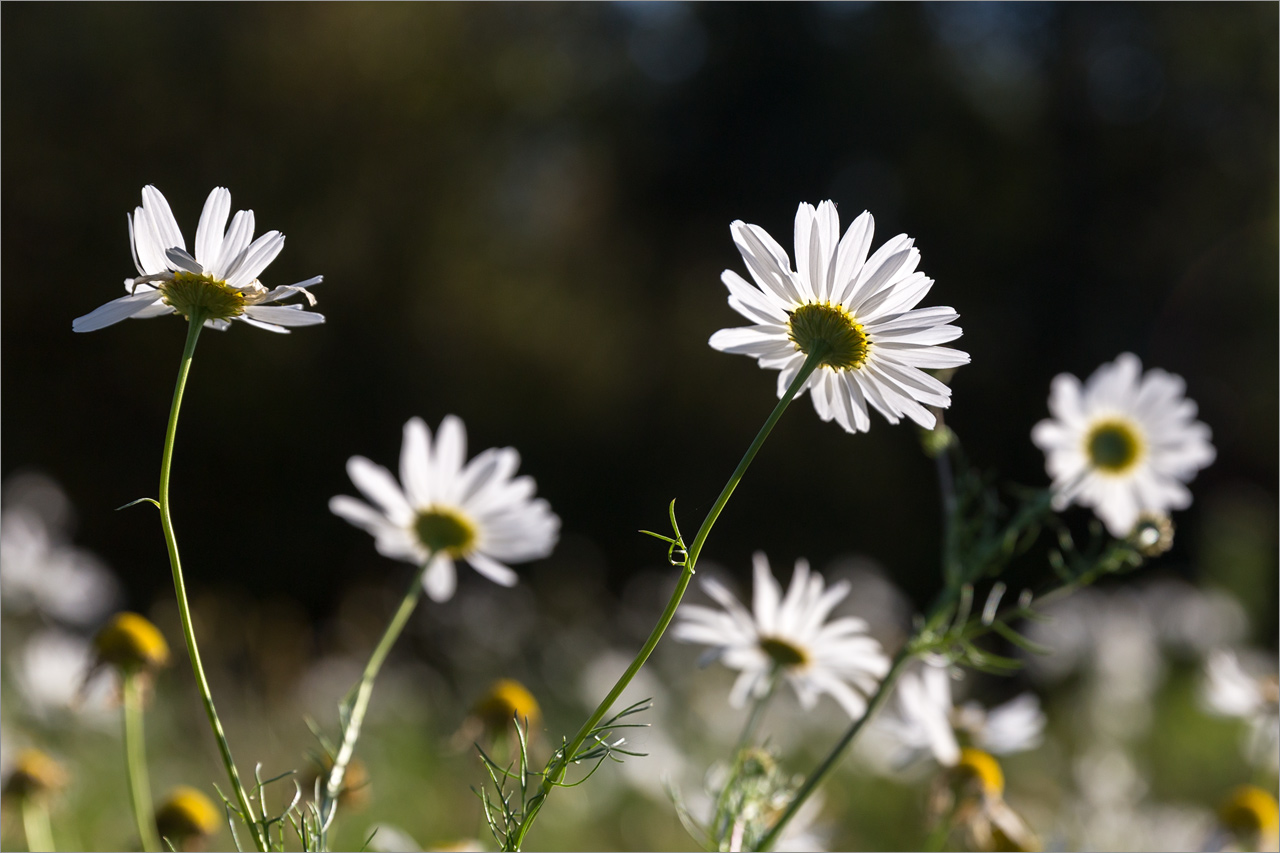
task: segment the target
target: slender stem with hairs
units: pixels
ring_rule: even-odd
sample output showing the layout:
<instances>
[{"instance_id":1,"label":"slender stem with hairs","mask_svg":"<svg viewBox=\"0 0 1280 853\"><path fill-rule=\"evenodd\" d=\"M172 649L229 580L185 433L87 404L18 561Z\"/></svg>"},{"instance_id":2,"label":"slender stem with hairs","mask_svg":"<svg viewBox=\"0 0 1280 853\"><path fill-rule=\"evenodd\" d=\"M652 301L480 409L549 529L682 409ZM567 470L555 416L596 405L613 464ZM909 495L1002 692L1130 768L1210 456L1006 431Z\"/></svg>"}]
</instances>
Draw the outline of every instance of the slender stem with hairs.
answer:
<instances>
[{"instance_id":1,"label":"slender stem with hairs","mask_svg":"<svg viewBox=\"0 0 1280 853\"><path fill-rule=\"evenodd\" d=\"M672 619L694 573L697 560L714 524L757 454L784 411L811 375L822 363L828 352L824 347L813 347L801 369L767 419L708 513L688 550L682 573L664 610L644 645L609 693L583 725L573 739L561 750L548 768L538 792L533 797L517 831L507 840L506 849L520 850L524 838L553 788L562 783L578 750L608 712L655 649Z\"/></svg>"},{"instance_id":2,"label":"slender stem with hairs","mask_svg":"<svg viewBox=\"0 0 1280 853\"><path fill-rule=\"evenodd\" d=\"M41 798L28 795L22 798L21 807L23 826L29 851L55 851L47 805Z\"/></svg>"},{"instance_id":3,"label":"slender stem with hairs","mask_svg":"<svg viewBox=\"0 0 1280 853\"><path fill-rule=\"evenodd\" d=\"M222 725L216 710L201 660L196 639L171 516L169 490L176 431L181 404L196 345L205 318L196 310L189 318L188 334L181 361L164 442L159 489L158 504L164 536L168 550L175 590L184 637L196 682L207 716L245 822L249 828L256 848L265 852L268 847L249 798L242 784Z\"/></svg>"},{"instance_id":4,"label":"slender stem with hairs","mask_svg":"<svg viewBox=\"0 0 1280 853\"><path fill-rule=\"evenodd\" d=\"M429 556L420 570L416 572L395 613L366 665L360 681L354 690L344 725L341 742L323 790L320 811L321 833L326 832L333 819L346 771L351 759L371 697L374 682L386 658L414 610L422 592L422 576L430 560Z\"/></svg>"}]
</instances>

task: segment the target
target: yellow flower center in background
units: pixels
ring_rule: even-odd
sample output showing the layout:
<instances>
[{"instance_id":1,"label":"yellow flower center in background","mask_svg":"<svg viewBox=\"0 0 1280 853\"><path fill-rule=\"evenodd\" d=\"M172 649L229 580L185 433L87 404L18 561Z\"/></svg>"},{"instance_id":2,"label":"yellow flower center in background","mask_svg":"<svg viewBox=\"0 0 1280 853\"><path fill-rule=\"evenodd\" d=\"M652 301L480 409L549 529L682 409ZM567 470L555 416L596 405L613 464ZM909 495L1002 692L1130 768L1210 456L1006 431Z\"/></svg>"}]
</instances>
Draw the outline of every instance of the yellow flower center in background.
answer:
<instances>
[{"instance_id":1,"label":"yellow flower center in background","mask_svg":"<svg viewBox=\"0 0 1280 853\"><path fill-rule=\"evenodd\" d=\"M65 786L68 779L67 774L59 764L43 752L30 748L24 750L18 755L11 773L4 786L3 793L4 797L20 800L30 797L39 797L55 792Z\"/></svg>"},{"instance_id":2,"label":"yellow flower center in background","mask_svg":"<svg viewBox=\"0 0 1280 853\"><path fill-rule=\"evenodd\" d=\"M242 314L245 302L245 294L222 281L218 281L206 274L197 274L186 271L176 272L172 281L164 282L158 286L164 302L189 319L197 310L204 319L227 320Z\"/></svg>"},{"instance_id":3,"label":"yellow flower center in background","mask_svg":"<svg viewBox=\"0 0 1280 853\"><path fill-rule=\"evenodd\" d=\"M456 558L465 555L475 541L475 529L469 521L452 510L444 509L434 509L420 512L414 526L415 531L420 541L433 553L444 553Z\"/></svg>"},{"instance_id":4,"label":"yellow flower center in background","mask_svg":"<svg viewBox=\"0 0 1280 853\"><path fill-rule=\"evenodd\" d=\"M157 627L138 613L122 612L115 615L99 632L94 641L94 646L100 661L116 666L124 670L152 669L166 665L169 658L169 649L164 637Z\"/></svg>"},{"instance_id":5,"label":"yellow flower center in background","mask_svg":"<svg viewBox=\"0 0 1280 853\"><path fill-rule=\"evenodd\" d=\"M494 682L473 708L473 712L484 724L487 730L493 733L506 731L506 727L517 719L522 727L527 723L532 728L540 718L540 708L535 698L521 683L513 679L500 679Z\"/></svg>"},{"instance_id":6,"label":"yellow flower center in background","mask_svg":"<svg viewBox=\"0 0 1280 853\"><path fill-rule=\"evenodd\" d=\"M1280 807L1270 793L1254 785L1242 785L1235 789L1219 810L1219 818L1223 825L1238 836L1247 845L1241 849L1271 849L1276 845L1277 837L1280 833Z\"/></svg>"},{"instance_id":7,"label":"yellow flower center in background","mask_svg":"<svg viewBox=\"0 0 1280 853\"><path fill-rule=\"evenodd\" d=\"M1142 455L1143 443L1140 436L1129 422L1118 420L1101 421L1092 427L1085 441L1086 451L1092 466L1105 472L1115 474L1123 473L1134 465Z\"/></svg>"},{"instance_id":8,"label":"yellow flower center in background","mask_svg":"<svg viewBox=\"0 0 1280 853\"><path fill-rule=\"evenodd\" d=\"M218 828L223 815L203 793L189 786L178 786L155 812L156 825L160 835L180 848L189 840L210 835Z\"/></svg>"},{"instance_id":9,"label":"yellow flower center in background","mask_svg":"<svg viewBox=\"0 0 1280 853\"><path fill-rule=\"evenodd\" d=\"M776 637L761 637L758 642L761 649L774 663L783 668L791 668L803 666L810 662L810 657L806 650L784 639Z\"/></svg>"},{"instance_id":10,"label":"yellow flower center in background","mask_svg":"<svg viewBox=\"0 0 1280 853\"><path fill-rule=\"evenodd\" d=\"M862 366L866 359L869 343L863 328L848 311L841 306L825 302L806 304L789 313L789 338L800 351L808 355L816 348L825 355L821 364L837 369L854 369Z\"/></svg>"},{"instance_id":11,"label":"yellow flower center in background","mask_svg":"<svg viewBox=\"0 0 1280 853\"><path fill-rule=\"evenodd\" d=\"M1004 787L1004 776L999 764L989 753L976 749L967 747L962 749L959 760L954 770L959 782L965 783L972 781L977 783L987 797L1001 797Z\"/></svg>"}]
</instances>

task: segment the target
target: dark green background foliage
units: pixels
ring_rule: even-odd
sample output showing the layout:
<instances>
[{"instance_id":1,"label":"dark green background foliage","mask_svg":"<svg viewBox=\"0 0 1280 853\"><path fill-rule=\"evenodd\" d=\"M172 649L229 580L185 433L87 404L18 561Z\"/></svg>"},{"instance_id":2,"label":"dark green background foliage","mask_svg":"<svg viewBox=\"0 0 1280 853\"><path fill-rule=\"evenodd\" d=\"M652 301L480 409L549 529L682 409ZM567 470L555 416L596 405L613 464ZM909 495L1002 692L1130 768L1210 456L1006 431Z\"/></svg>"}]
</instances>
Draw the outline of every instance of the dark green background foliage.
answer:
<instances>
[{"instance_id":1,"label":"dark green background foliage","mask_svg":"<svg viewBox=\"0 0 1280 853\"><path fill-rule=\"evenodd\" d=\"M82 514L76 542L101 553L124 578L137 607L171 594L162 538L149 508L110 509L155 491L162 434L185 328L176 318L129 323L77 337L70 321L118 294L132 269L124 220L148 182L165 192L189 241L208 190L219 184L289 242L265 278L273 286L324 273L316 293L329 324L280 337L242 326L202 336L179 434L173 500L192 587L291 597L322 616L356 580L400 588L405 572L376 555L367 536L327 513L328 496L352 491L342 466L356 452L394 467L405 419L460 414L474 450L511 443L565 524L562 548L524 577L607 577L613 584L662 565L662 549L633 531L663 527L670 498L692 531L773 403L775 375L705 345L712 331L744 322L726 306L720 271L744 268L727 229L734 218L762 225L789 248L796 203L835 199L846 222L866 207L877 216L877 244L902 230L915 237L936 288L924 304L955 306L973 364L957 372L949 418L975 463L1027 484L1045 483L1041 456L1028 440L1057 371L1084 375L1125 349L1184 377L1220 452L1198 479L1168 566L1261 601L1259 636L1274 635L1277 463L1277 7L1273 4L511 5L303 4L5 4L3 11L3 473L42 468L63 483ZM742 572L757 547L783 565L802 554L821 564L849 551L873 555L919 600L936 588L937 501L931 465L919 452L914 429L874 418L870 435L852 437L816 418L807 399L785 417L714 534L706 557Z\"/></svg>"}]
</instances>

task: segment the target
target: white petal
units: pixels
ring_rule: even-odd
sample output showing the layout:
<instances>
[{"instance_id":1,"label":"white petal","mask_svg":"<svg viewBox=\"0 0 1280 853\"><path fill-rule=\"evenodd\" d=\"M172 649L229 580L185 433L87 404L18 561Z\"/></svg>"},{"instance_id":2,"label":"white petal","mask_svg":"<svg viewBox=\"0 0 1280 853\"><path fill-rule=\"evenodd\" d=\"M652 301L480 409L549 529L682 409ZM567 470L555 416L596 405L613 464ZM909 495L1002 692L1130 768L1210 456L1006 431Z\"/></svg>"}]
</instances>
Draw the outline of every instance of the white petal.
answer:
<instances>
[{"instance_id":1,"label":"white petal","mask_svg":"<svg viewBox=\"0 0 1280 853\"><path fill-rule=\"evenodd\" d=\"M500 585L508 587L516 585L518 577L515 571L501 563L479 552L473 552L465 557L466 561L480 574Z\"/></svg>"},{"instance_id":2,"label":"white petal","mask_svg":"<svg viewBox=\"0 0 1280 853\"><path fill-rule=\"evenodd\" d=\"M304 310L300 305L294 306L279 305L275 306L255 305L244 308L244 314L255 319L284 326L297 327L318 325L325 323L325 315L314 312Z\"/></svg>"},{"instance_id":3,"label":"white petal","mask_svg":"<svg viewBox=\"0 0 1280 853\"><path fill-rule=\"evenodd\" d=\"M220 253L227 221L230 211L231 197L228 190L218 186L209 195L202 211L195 238L195 256L206 270L211 270Z\"/></svg>"},{"instance_id":4,"label":"white petal","mask_svg":"<svg viewBox=\"0 0 1280 853\"><path fill-rule=\"evenodd\" d=\"M227 271L226 282L235 287L245 287L255 280L278 255L282 249L285 241L284 235L277 231L269 231L254 241L242 255L238 263L234 263Z\"/></svg>"},{"instance_id":5,"label":"white petal","mask_svg":"<svg viewBox=\"0 0 1280 853\"><path fill-rule=\"evenodd\" d=\"M852 294L852 290L858 279L862 266L865 262L874 231L874 220L870 212L864 211L850 225L838 246L835 267L832 300L843 305Z\"/></svg>"},{"instance_id":6,"label":"white petal","mask_svg":"<svg viewBox=\"0 0 1280 853\"><path fill-rule=\"evenodd\" d=\"M759 355L766 347L770 348L780 342L789 343L785 327L759 325L757 326L728 328L720 330L713 334L708 342L712 348L732 354Z\"/></svg>"},{"instance_id":7,"label":"white petal","mask_svg":"<svg viewBox=\"0 0 1280 853\"><path fill-rule=\"evenodd\" d=\"M152 185L148 185L142 190L143 206L149 216L162 250L174 247L185 249L186 245L169 205L162 193Z\"/></svg>"},{"instance_id":8,"label":"white petal","mask_svg":"<svg viewBox=\"0 0 1280 853\"><path fill-rule=\"evenodd\" d=\"M353 456L348 460L347 471L352 481L368 499L383 510L391 522L399 526L408 526L414 522L416 514L407 502L398 484L387 469L361 456Z\"/></svg>"},{"instance_id":9,"label":"white petal","mask_svg":"<svg viewBox=\"0 0 1280 853\"><path fill-rule=\"evenodd\" d=\"M214 279L224 281L228 279L229 272L239 260L243 251L250 244L254 227L254 216L252 211L237 211L232 220L224 239L219 254L214 262L210 273Z\"/></svg>"},{"instance_id":10,"label":"white petal","mask_svg":"<svg viewBox=\"0 0 1280 853\"><path fill-rule=\"evenodd\" d=\"M433 504L434 498L431 486L430 467L430 430L421 418L415 417L407 421L403 429L403 437L400 461L400 477L409 503L418 508L425 508Z\"/></svg>"},{"instance_id":11,"label":"white petal","mask_svg":"<svg viewBox=\"0 0 1280 853\"><path fill-rule=\"evenodd\" d=\"M427 595L434 601L439 602L447 601L453 596L456 586L456 573L453 561L444 554L437 554L431 560L423 575L422 582Z\"/></svg>"},{"instance_id":12,"label":"white petal","mask_svg":"<svg viewBox=\"0 0 1280 853\"><path fill-rule=\"evenodd\" d=\"M73 332L90 332L109 326L135 315L147 308L160 299L160 293L155 290L148 290L116 299L106 303L88 314L73 320Z\"/></svg>"}]
</instances>

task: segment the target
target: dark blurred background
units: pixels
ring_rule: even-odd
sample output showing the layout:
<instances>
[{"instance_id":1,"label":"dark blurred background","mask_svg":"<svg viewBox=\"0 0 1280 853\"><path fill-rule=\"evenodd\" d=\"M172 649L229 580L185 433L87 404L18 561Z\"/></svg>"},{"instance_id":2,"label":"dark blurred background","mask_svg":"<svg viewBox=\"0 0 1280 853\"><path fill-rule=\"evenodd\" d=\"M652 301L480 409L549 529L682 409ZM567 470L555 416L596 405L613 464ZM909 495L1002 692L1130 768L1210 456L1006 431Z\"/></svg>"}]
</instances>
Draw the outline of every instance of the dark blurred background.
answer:
<instances>
[{"instance_id":1,"label":"dark blurred background","mask_svg":"<svg viewBox=\"0 0 1280 853\"><path fill-rule=\"evenodd\" d=\"M634 531L662 528L673 496L686 532L695 528L774 402L775 374L705 345L713 331L745 322L726 306L721 270L745 270L728 232L734 218L762 225L789 249L796 204L835 199L846 222L866 207L877 217L876 246L899 231L913 235L936 286L924 304L955 306L973 364L957 372L949 418L975 464L1031 486L1045 483L1042 457L1028 440L1056 372L1089 373L1124 350L1185 377L1220 455L1197 479L1167 567L1241 595L1260 635L1275 643L1277 536L1277 7L1273 4L203 4L7 4L3 8L3 475L37 468L59 479L81 513L75 542L100 553L122 577L136 608L173 595L163 543L153 510L112 508L155 492L163 432L185 327L172 317L73 336L70 320L117 296L132 270L125 220L148 182L164 191L190 243L205 195L219 184L289 242L265 276L269 286L324 274L316 293L328 324L279 337L244 326L202 336L180 426L172 498L191 587L295 605L322 620L357 582L400 590L408 569L376 556L369 538L327 512L328 497L352 491L343 462L356 452L395 468L405 419L458 413L467 422L471 451L512 444L565 524L557 555L520 570L535 585L616 587L663 564L662 548ZM780 566L803 554L821 565L850 552L874 557L919 602L935 589L938 505L932 469L911 426L892 427L874 415L870 434L852 437L818 419L806 399L785 417L716 529L705 557L745 576L751 551L763 547Z\"/></svg>"}]
</instances>

